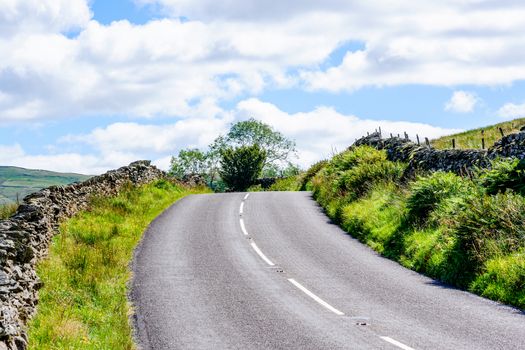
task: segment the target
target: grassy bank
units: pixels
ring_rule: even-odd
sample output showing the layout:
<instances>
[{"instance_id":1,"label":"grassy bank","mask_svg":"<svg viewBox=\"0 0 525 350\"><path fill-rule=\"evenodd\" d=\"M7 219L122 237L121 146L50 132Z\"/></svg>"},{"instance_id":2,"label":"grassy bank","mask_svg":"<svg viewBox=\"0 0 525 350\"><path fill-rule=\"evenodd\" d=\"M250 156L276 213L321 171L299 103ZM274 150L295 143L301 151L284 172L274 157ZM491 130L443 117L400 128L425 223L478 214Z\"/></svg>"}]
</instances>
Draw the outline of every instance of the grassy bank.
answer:
<instances>
[{"instance_id":1,"label":"grassy bank","mask_svg":"<svg viewBox=\"0 0 525 350\"><path fill-rule=\"evenodd\" d=\"M521 127L525 126L525 118L521 118L489 126L466 131L461 133L442 137L431 141L432 146L438 149L447 149L452 148L452 139L455 139L456 144L456 148L465 149L481 149L482 145L482 129L484 132L483 136L485 139L485 148L491 147L495 142L501 138L500 128L502 129L505 135L512 133L518 132Z\"/></svg>"},{"instance_id":2,"label":"grassy bank","mask_svg":"<svg viewBox=\"0 0 525 350\"><path fill-rule=\"evenodd\" d=\"M189 189L163 180L138 188L128 188L115 198L97 199L93 201L91 210L80 213L60 226L60 234L53 239L48 258L39 264L37 271L44 284L40 292L40 300L36 317L30 322L29 335L30 349L133 349L133 344L128 317L131 309L128 304L126 284L130 277L129 264L134 249L149 223L166 208L175 201L189 194L207 191L203 189Z\"/></svg>"},{"instance_id":3,"label":"grassy bank","mask_svg":"<svg viewBox=\"0 0 525 350\"><path fill-rule=\"evenodd\" d=\"M422 175L415 179L408 180L402 177L406 164L386 161L386 153L369 147L360 147L353 150L341 153L317 169L315 174L306 186L312 188L315 198L325 209L328 215L345 230L380 253L412 269L453 285L495 300L525 308L525 206L524 165L516 161L496 162L492 171L478 171L473 179L462 178L451 173L438 172Z\"/></svg>"}]
</instances>

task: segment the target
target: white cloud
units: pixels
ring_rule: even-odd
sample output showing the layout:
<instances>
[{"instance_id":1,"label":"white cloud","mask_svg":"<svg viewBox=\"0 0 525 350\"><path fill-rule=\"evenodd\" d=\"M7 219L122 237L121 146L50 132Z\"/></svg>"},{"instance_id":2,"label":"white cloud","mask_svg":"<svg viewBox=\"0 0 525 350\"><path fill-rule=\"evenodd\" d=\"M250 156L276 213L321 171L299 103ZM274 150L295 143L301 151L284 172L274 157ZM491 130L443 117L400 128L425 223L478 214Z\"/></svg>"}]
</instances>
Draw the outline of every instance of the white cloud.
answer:
<instances>
[{"instance_id":1,"label":"white cloud","mask_svg":"<svg viewBox=\"0 0 525 350\"><path fill-rule=\"evenodd\" d=\"M333 150L341 151L348 147L357 139L381 127L383 135L408 133L414 140L417 133L421 139L425 137L434 138L444 135L454 133L461 130L435 127L427 124L397 121L375 120L361 119L355 116L341 114L329 107L319 107L309 112L290 114L281 110L274 105L252 98L239 103L235 112L237 119L242 119L254 117L272 126L290 138L296 140L299 153L299 162L304 168L318 160L330 157Z\"/></svg>"},{"instance_id":2,"label":"white cloud","mask_svg":"<svg viewBox=\"0 0 525 350\"><path fill-rule=\"evenodd\" d=\"M57 154L27 155L19 145L0 146L0 164L13 165L31 168L41 168L58 171L77 172L88 174L96 174L125 165L137 159L150 159L163 169L167 170L172 155L176 155L180 149L191 147L204 149L220 134L226 133L231 123L253 117L263 121L297 142L299 157L296 161L303 167L307 167L317 160L330 157L334 151L340 151L351 145L356 139L380 127L385 135L407 132L413 139L417 133L421 139L425 137L432 138L460 131L460 130L441 128L422 123L368 120L349 115L344 115L329 107L320 107L308 112L289 114L272 104L251 98L241 101L232 111L220 111L214 118L204 119L183 119L170 124L115 123L102 128L97 128L88 133L80 135L69 135L61 139L56 147L49 148ZM92 150L83 154L68 151L68 146L86 143Z\"/></svg>"},{"instance_id":3,"label":"white cloud","mask_svg":"<svg viewBox=\"0 0 525 350\"><path fill-rule=\"evenodd\" d=\"M404 84L426 84L448 86L460 84L498 85L525 79L525 4L509 1L504 2L471 0L415 3L407 0L386 3L382 1L353 2L340 0L271 2L230 0L226 1L196 0L136 0L140 3L158 3L173 16L188 16L189 22L170 17L135 26L123 20L106 26L91 19L87 0L12 0L0 3L0 92L9 98L0 103L0 122L92 115L117 115L134 117L193 116L196 103L210 98L219 102L234 97L256 94L271 87L293 86L313 90L350 91L367 86L392 86ZM366 43L364 50L347 53L341 65L325 68L321 63L342 43L354 40ZM76 28L80 30L78 37L68 38L62 33Z\"/></svg>"},{"instance_id":4,"label":"white cloud","mask_svg":"<svg viewBox=\"0 0 525 350\"><path fill-rule=\"evenodd\" d=\"M445 110L457 113L468 113L472 112L475 108L479 101L478 97L474 93L465 91L455 91L449 101L445 105Z\"/></svg>"},{"instance_id":5,"label":"white cloud","mask_svg":"<svg viewBox=\"0 0 525 350\"><path fill-rule=\"evenodd\" d=\"M521 118L525 117L525 103L523 104L506 103L505 105L504 105L498 110L497 115L501 117L501 118L510 119Z\"/></svg>"}]
</instances>

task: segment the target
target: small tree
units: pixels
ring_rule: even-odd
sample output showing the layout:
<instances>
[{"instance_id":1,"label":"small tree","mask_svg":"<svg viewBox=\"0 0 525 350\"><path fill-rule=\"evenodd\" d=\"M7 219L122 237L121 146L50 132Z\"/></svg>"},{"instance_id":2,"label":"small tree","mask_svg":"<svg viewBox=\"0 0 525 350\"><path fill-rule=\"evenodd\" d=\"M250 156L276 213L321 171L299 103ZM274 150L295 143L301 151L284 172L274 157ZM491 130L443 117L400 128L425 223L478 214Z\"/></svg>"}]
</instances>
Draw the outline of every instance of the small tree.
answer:
<instances>
[{"instance_id":1,"label":"small tree","mask_svg":"<svg viewBox=\"0 0 525 350\"><path fill-rule=\"evenodd\" d=\"M249 187L254 184L262 170L266 159L266 152L256 144L251 146L243 146L235 148L229 147L222 150L221 155L221 167L220 174L223 180L228 186L230 190L237 191L244 191Z\"/></svg>"},{"instance_id":2,"label":"small tree","mask_svg":"<svg viewBox=\"0 0 525 350\"><path fill-rule=\"evenodd\" d=\"M177 157L172 157L171 162L171 166L170 173L177 178L182 179L184 176L198 174L196 175L206 176L209 170L209 161L207 153L201 151L197 149L189 149L185 150L181 150Z\"/></svg>"},{"instance_id":3,"label":"small tree","mask_svg":"<svg viewBox=\"0 0 525 350\"><path fill-rule=\"evenodd\" d=\"M290 157L296 154L295 142L288 139L279 132L275 130L270 126L253 118L250 119L233 124L229 131L225 136L221 136L214 141L213 146L218 149L224 149L230 147L237 147L257 145L266 152L266 158L263 166L270 172L272 168L279 169L282 164L290 164Z\"/></svg>"}]
</instances>

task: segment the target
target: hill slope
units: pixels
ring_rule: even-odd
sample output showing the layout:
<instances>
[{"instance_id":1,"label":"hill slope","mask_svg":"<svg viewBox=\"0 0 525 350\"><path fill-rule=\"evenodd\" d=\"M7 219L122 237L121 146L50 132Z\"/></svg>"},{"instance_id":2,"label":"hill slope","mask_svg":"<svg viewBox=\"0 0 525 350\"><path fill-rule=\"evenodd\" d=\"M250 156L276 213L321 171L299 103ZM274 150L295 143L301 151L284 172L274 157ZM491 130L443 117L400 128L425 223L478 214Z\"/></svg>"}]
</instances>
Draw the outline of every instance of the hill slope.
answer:
<instances>
[{"instance_id":1,"label":"hill slope","mask_svg":"<svg viewBox=\"0 0 525 350\"><path fill-rule=\"evenodd\" d=\"M43 188L55 185L66 185L71 183L86 180L91 176L68 173L60 173L42 170L34 170L8 166L0 166L0 204L10 203L22 198L29 194L37 191Z\"/></svg>"},{"instance_id":2,"label":"hill slope","mask_svg":"<svg viewBox=\"0 0 525 350\"><path fill-rule=\"evenodd\" d=\"M431 141L432 146L438 149L443 149L452 148L452 139L455 139L456 143L456 148L467 149L481 149L482 144L481 140L482 136L481 132L484 130L485 148L491 147L495 142L501 138L500 128L502 129L505 135L512 133L518 132L521 127L525 126L525 118L521 118L510 121L504 122L489 126L475 129L452 135L442 137Z\"/></svg>"}]
</instances>

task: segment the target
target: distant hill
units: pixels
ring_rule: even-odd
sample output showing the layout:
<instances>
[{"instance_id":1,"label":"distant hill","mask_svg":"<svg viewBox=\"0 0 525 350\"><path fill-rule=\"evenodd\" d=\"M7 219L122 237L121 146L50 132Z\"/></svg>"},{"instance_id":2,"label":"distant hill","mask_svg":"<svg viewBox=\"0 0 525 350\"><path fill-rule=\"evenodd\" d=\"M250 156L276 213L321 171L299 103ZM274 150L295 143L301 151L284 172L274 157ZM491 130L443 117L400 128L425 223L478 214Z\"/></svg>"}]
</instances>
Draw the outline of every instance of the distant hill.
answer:
<instances>
[{"instance_id":1,"label":"distant hill","mask_svg":"<svg viewBox=\"0 0 525 350\"><path fill-rule=\"evenodd\" d=\"M27 195L47 187L55 185L66 185L74 182L83 181L91 176L69 173L60 173L42 170L34 170L8 166L0 166L0 204L16 202L17 199L21 200Z\"/></svg>"},{"instance_id":2,"label":"distant hill","mask_svg":"<svg viewBox=\"0 0 525 350\"><path fill-rule=\"evenodd\" d=\"M495 142L501 138L500 128L502 129L505 135L512 133L518 132L520 128L525 126L525 118L518 119L480 128L475 129L452 135L442 137L431 141L432 146L439 149L443 149L452 148L452 139L455 139L456 144L456 148L467 149L481 149L482 144L481 141L481 131L484 130L485 148L491 147Z\"/></svg>"}]
</instances>

